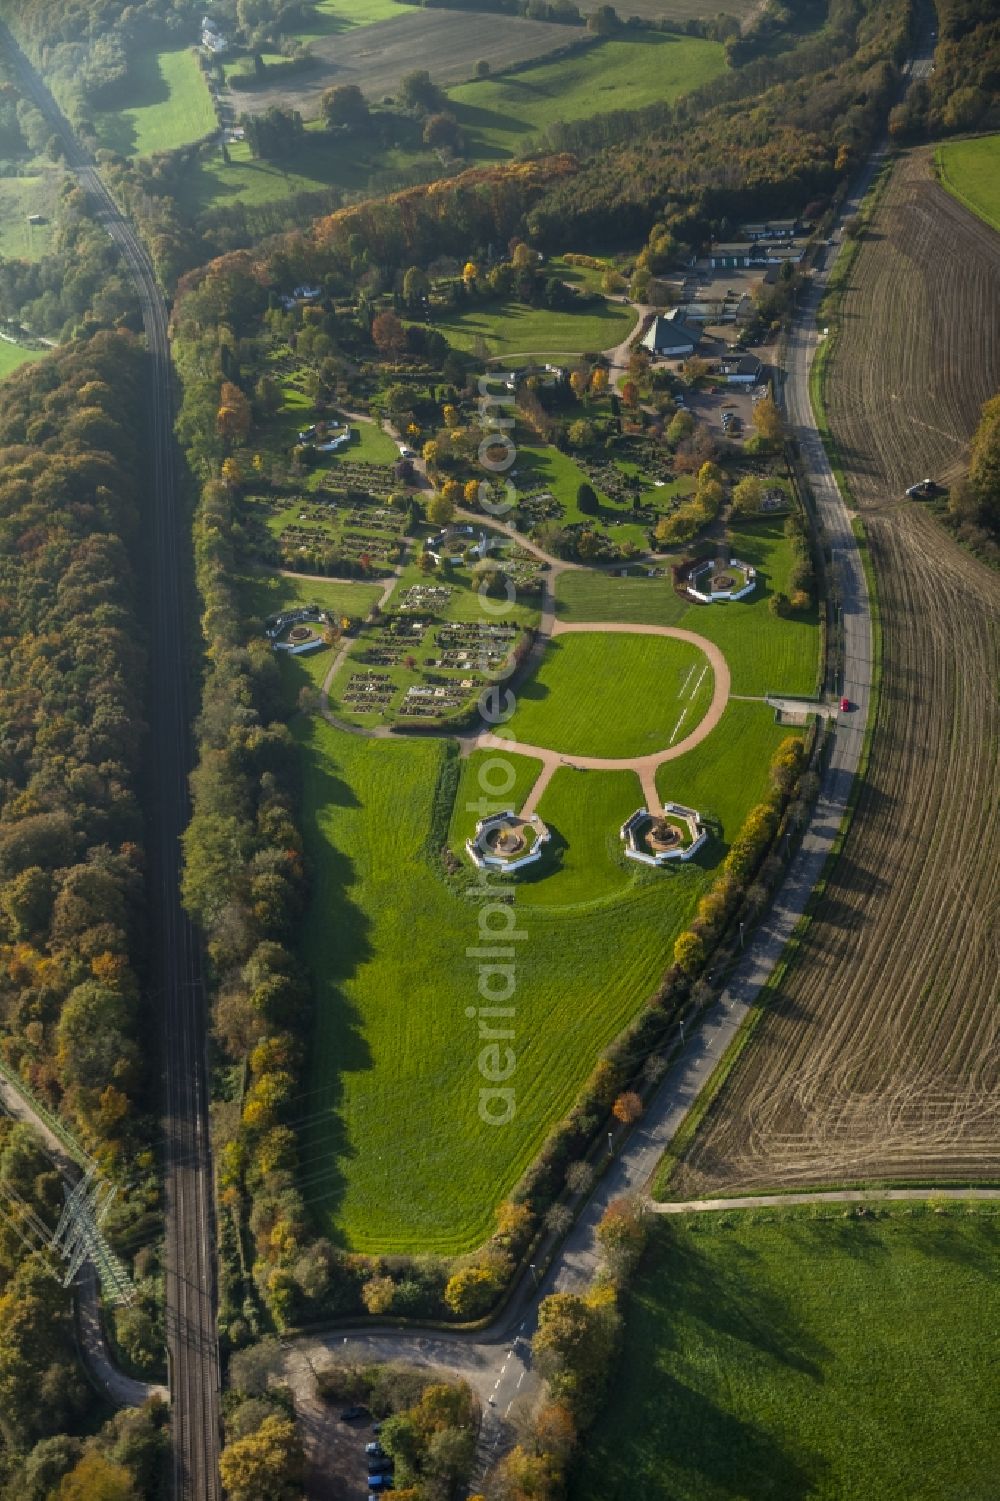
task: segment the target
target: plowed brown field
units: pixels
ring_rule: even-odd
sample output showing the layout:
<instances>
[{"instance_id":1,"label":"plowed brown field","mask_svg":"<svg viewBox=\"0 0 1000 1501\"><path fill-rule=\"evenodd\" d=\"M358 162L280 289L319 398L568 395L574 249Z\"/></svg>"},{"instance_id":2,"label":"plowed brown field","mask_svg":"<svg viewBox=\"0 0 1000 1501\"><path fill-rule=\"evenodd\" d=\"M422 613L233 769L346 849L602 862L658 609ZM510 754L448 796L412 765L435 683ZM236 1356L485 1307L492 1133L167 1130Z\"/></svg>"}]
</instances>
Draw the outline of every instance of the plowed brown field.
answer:
<instances>
[{"instance_id":1,"label":"plowed brown field","mask_svg":"<svg viewBox=\"0 0 1000 1501\"><path fill-rule=\"evenodd\" d=\"M907 482L959 463L980 402L1000 386L1000 241L931 181L924 158L904 159L880 207L873 236L858 257L827 397L831 425L867 526L883 619L883 683L869 770L848 839L797 961L670 1185L686 1197L713 1191L882 1178L1000 1178L1000 703L1000 578L959 549L918 505L897 500Z\"/></svg>"}]
</instances>

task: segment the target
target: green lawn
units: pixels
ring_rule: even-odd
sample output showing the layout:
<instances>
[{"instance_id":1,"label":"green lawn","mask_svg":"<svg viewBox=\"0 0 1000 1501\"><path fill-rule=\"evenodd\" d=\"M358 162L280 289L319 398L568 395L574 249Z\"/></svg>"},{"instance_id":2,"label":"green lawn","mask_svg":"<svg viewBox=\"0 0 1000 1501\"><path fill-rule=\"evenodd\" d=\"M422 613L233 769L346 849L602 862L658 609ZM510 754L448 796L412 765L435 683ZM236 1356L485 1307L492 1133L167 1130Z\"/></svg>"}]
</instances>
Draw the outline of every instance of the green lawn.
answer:
<instances>
[{"instance_id":1,"label":"green lawn","mask_svg":"<svg viewBox=\"0 0 1000 1501\"><path fill-rule=\"evenodd\" d=\"M477 750L462 761L461 776L449 826L449 845L457 854L462 851L465 841L473 835L477 821L495 812L520 811L541 770L542 763L535 758L504 752Z\"/></svg>"},{"instance_id":2,"label":"green lawn","mask_svg":"<svg viewBox=\"0 0 1000 1501\"><path fill-rule=\"evenodd\" d=\"M566 572L557 579L557 613L562 620L627 620L677 625L707 637L722 648L730 668L733 694L761 696L768 692L811 695L816 689L819 646L818 613L814 610L802 616L784 620L770 615L768 601L775 591L787 592L792 559L780 518L735 524L731 529L732 553L758 568L758 588L747 600L705 606L687 602L673 590L669 575L656 579L638 577L618 578L601 573Z\"/></svg>"},{"instance_id":3,"label":"green lawn","mask_svg":"<svg viewBox=\"0 0 1000 1501\"><path fill-rule=\"evenodd\" d=\"M726 849L737 831L749 805L758 802L767 791L769 762L780 741L803 732L776 724L773 710L761 703L730 700L719 723L704 740L676 761L665 763L657 772L657 790L664 801L676 801L699 810L717 828Z\"/></svg>"},{"instance_id":4,"label":"green lawn","mask_svg":"<svg viewBox=\"0 0 1000 1501\"><path fill-rule=\"evenodd\" d=\"M585 522L596 530L607 533L616 543L633 542L643 551L648 547L648 526L630 520L631 508L616 504L572 457L553 447L544 447L524 440L519 430L515 435L517 443L517 465L512 477L522 495L541 488L547 489L563 506L562 524ZM667 510L674 499L680 500L694 491L695 479L689 476L681 476L657 489L652 487L643 499L658 510ZM584 515L577 506L577 491L582 482L592 483L599 502L599 513L594 516ZM623 460L620 467L626 472L638 471L639 465Z\"/></svg>"},{"instance_id":5,"label":"green lawn","mask_svg":"<svg viewBox=\"0 0 1000 1501\"><path fill-rule=\"evenodd\" d=\"M26 363L43 357L46 351L42 350L29 349L22 346L13 344L5 340L0 340L0 380L9 375Z\"/></svg>"},{"instance_id":6,"label":"green lawn","mask_svg":"<svg viewBox=\"0 0 1000 1501\"><path fill-rule=\"evenodd\" d=\"M473 353L478 341L483 341L490 356L520 353L559 354L596 353L617 346L635 325L636 315L633 309L614 303L591 303L579 311L550 311L511 301L436 317L433 326L457 349Z\"/></svg>"},{"instance_id":7,"label":"green lawn","mask_svg":"<svg viewBox=\"0 0 1000 1501\"><path fill-rule=\"evenodd\" d=\"M398 445L375 421L348 421L353 435L351 441L343 450L329 454L317 454L316 462L307 479L307 488L315 487L321 477L328 472L335 474L338 464L348 461L390 465L399 459ZM284 402L279 411L272 416L259 437L259 447L273 455L287 458L297 441L297 433L317 421L312 400L296 386L286 383L283 388Z\"/></svg>"},{"instance_id":8,"label":"green lawn","mask_svg":"<svg viewBox=\"0 0 1000 1501\"><path fill-rule=\"evenodd\" d=\"M142 156L175 149L212 133L217 127L216 114L194 51L186 48L159 52L138 50L134 53L122 101L117 109L95 111L95 124L101 146L128 156Z\"/></svg>"},{"instance_id":9,"label":"green lawn","mask_svg":"<svg viewBox=\"0 0 1000 1501\"><path fill-rule=\"evenodd\" d=\"M477 1003L477 968L465 951L478 943L476 905L442 880L436 848L429 851L435 785L445 757L444 741L433 739L375 741L350 736L314 718L294 722L302 753L303 825L314 873L303 947L316 981L316 1030L306 1127L305 1191L334 1236L359 1250L458 1252L478 1244L491 1227L493 1206L508 1192L556 1119L567 1110L600 1051L636 1012L668 963L673 939L688 919L710 873L693 865L677 872L624 874L610 860L590 878L568 863L548 880L536 879L518 896L520 944L515 1003L516 1117L502 1130L480 1122L477 1034L465 1011ZM638 798L637 781L622 773L627 795L601 788L590 817L595 825ZM562 788L554 789L560 829L588 816L583 805L564 815Z\"/></svg>"},{"instance_id":10,"label":"green lawn","mask_svg":"<svg viewBox=\"0 0 1000 1501\"><path fill-rule=\"evenodd\" d=\"M346 614L354 619L364 618L381 593L380 586L361 583L340 584L272 573L243 575L240 579L241 598L246 615L260 621L296 604L315 603L338 616ZM314 652L293 657L285 653L276 654L284 699L288 713L294 712L302 687L319 688L332 662L334 649L325 645Z\"/></svg>"},{"instance_id":11,"label":"green lawn","mask_svg":"<svg viewBox=\"0 0 1000 1501\"><path fill-rule=\"evenodd\" d=\"M240 582L245 611L262 619L297 604L313 603L338 614L345 613L357 618L365 617L383 590L380 585L360 582L338 583L327 580L309 579L274 573L246 575Z\"/></svg>"},{"instance_id":12,"label":"green lawn","mask_svg":"<svg viewBox=\"0 0 1000 1501\"><path fill-rule=\"evenodd\" d=\"M636 867L625 859L619 831L624 821L644 803L638 776L632 771L577 771L571 768L559 768L542 796L538 812L552 832L552 839L539 870L548 862L556 873L524 885L524 902L558 901L562 903L595 904L614 896L625 897L628 888L636 882ZM646 880L655 882L662 873L642 872Z\"/></svg>"},{"instance_id":13,"label":"green lawn","mask_svg":"<svg viewBox=\"0 0 1000 1501\"><path fill-rule=\"evenodd\" d=\"M66 177L61 170L52 169L31 176L0 178L0 255L5 259L39 260L50 249L59 192ZM28 225L28 215L41 214L47 222L39 225Z\"/></svg>"},{"instance_id":14,"label":"green lawn","mask_svg":"<svg viewBox=\"0 0 1000 1501\"><path fill-rule=\"evenodd\" d=\"M944 186L963 204L993 228L1000 231L1000 134L972 139L949 142L937 147L936 160Z\"/></svg>"},{"instance_id":15,"label":"green lawn","mask_svg":"<svg viewBox=\"0 0 1000 1501\"><path fill-rule=\"evenodd\" d=\"M843 1205L804 1211L709 1214L655 1222L651 1247L627 1303L624 1346L613 1376L608 1404L582 1447L570 1495L573 1501L645 1495L680 1501L928 1501L993 1501L996 1495L996 1351L992 1334L1000 1317L1000 1288L996 1276L1000 1231L990 1207L950 1205L939 1215L920 1206L859 1218Z\"/></svg>"},{"instance_id":16,"label":"green lawn","mask_svg":"<svg viewBox=\"0 0 1000 1501\"><path fill-rule=\"evenodd\" d=\"M479 160L511 157L522 147L524 139L558 123L577 120L624 107L635 108L658 101L670 101L710 81L726 68L723 45L700 39L642 31L626 38L613 38L554 61L537 63L500 76L463 84L449 90L449 102L468 138L470 154Z\"/></svg>"},{"instance_id":17,"label":"green lawn","mask_svg":"<svg viewBox=\"0 0 1000 1501\"><path fill-rule=\"evenodd\" d=\"M691 732L709 707L714 687L714 673L702 651L684 641L640 635L603 634L595 632L556 638L548 644L538 671L517 690L517 710L507 726L514 739L571 754L624 758L657 752Z\"/></svg>"}]
</instances>

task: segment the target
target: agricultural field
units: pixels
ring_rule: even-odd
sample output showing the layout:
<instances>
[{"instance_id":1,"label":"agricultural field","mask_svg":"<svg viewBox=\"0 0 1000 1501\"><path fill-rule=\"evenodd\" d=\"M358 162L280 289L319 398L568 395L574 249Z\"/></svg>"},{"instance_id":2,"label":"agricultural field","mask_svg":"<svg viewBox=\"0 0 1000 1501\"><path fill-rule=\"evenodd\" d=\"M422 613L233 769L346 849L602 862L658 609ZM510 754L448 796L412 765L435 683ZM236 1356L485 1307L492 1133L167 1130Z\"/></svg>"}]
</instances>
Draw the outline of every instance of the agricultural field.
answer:
<instances>
[{"instance_id":1,"label":"agricultural field","mask_svg":"<svg viewBox=\"0 0 1000 1501\"><path fill-rule=\"evenodd\" d=\"M582 34L575 28L503 15L417 8L407 6L388 19L318 37L310 45L315 64L306 70L240 94L240 108L255 114L275 105L297 109L307 118L318 115L322 93L333 84L356 84L374 103L394 94L403 75L421 67L429 70L435 82L444 87L472 78L477 61L486 59L494 71L543 57L564 47Z\"/></svg>"},{"instance_id":2,"label":"agricultural field","mask_svg":"<svg viewBox=\"0 0 1000 1501\"><path fill-rule=\"evenodd\" d=\"M935 152L935 162L942 183L953 196L995 230L1000 231L1000 134L986 137L943 143Z\"/></svg>"},{"instance_id":3,"label":"agricultural field","mask_svg":"<svg viewBox=\"0 0 1000 1501\"><path fill-rule=\"evenodd\" d=\"M136 51L117 108L95 111L94 122L101 146L127 156L146 156L155 152L172 150L211 134L218 128L215 110L194 50L185 48L161 51Z\"/></svg>"},{"instance_id":4,"label":"agricultural field","mask_svg":"<svg viewBox=\"0 0 1000 1501\"><path fill-rule=\"evenodd\" d=\"M629 335L637 320L635 312L622 304L603 301L587 305L579 311L554 311L511 301L435 317L432 325L457 349L472 353L482 344L489 358L499 359L508 354L558 355L567 356L589 352L597 353L615 347Z\"/></svg>"},{"instance_id":5,"label":"agricultural field","mask_svg":"<svg viewBox=\"0 0 1000 1501\"><path fill-rule=\"evenodd\" d=\"M1000 282L992 234L930 179L924 154L903 158L853 270L827 396L831 427L866 527L882 622L882 679L869 764L852 825L798 954L669 1186L679 1194L841 1181L995 1179L1000 1173L996 915L1000 907L1000 831L995 815L1000 766L1000 578L950 540L921 505L898 500L908 473L941 475L955 459L954 434L973 430L982 398L1000 383L994 313ZM917 418L935 372L939 369L941 417ZM938 275L946 246L954 276Z\"/></svg>"},{"instance_id":6,"label":"agricultural field","mask_svg":"<svg viewBox=\"0 0 1000 1501\"><path fill-rule=\"evenodd\" d=\"M223 161L221 153L192 161L180 183L179 198L185 213L193 220L215 209L224 209L237 203L253 208L302 194L317 194L335 186L352 192L379 193L415 177L418 181L429 175L427 153L385 149L358 141L350 153L330 151L328 138L317 131L307 130L292 163L272 162L253 158L246 142L236 142L227 147L229 162Z\"/></svg>"},{"instance_id":7,"label":"agricultural field","mask_svg":"<svg viewBox=\"0 0 1000 1501\"><path fill-rule=\"evenodd\" d=\"M549 641L542 663L532 678L518 687L517 710L506 726L515 740L573 754L620 759L649 754L670 745L672 732L683 716L683 735L691 733L711 704L715 675L703 651L684 641L650 636L583 632Z\"/></svg>"},{"instance_id":8,"label":"agricultural field","mask_svg":"<svg viewBox=\"0 0 1000 1501\"><path fill-rule=\"evenodd\" d=\"M930 476L945 484L960 473L981 405L1000 388L1000 331L994 311L1000 299L1000 238L933 179L930 152L922 149L902 156L878 205L871 238L854 264L843 306L843 329L834 358L845 378L830 380L827 405L853 495L865 505L894 503L914 481ZM943 263L951 268L947 277L938 274Z\"/></svg>"},{"instance_id":9,"label":"agricultural field","mask_svg":"<svg viewBox=\"0 0 1000 1501\"><path fill-rule=\"evenodd\" d=\"M652 32L642 32L621 38L606 39L552 62L537 63L499 77L479 80L450 89L449 100L469 143L469 154L478 160L504 159L520 151L526 137L541 133L550 126L621 108L625 99L632 110L660 100L668 102L710 81L726 68L723 45L702 39Z\"/></svg>"},{"instance_id":10,"label":"agricultural field","mask_svg":"<svg viewBox=\"0 0 1000 1501\"><path fill-rule=\"evenodd\" d=\"M349 29L363 27L411 13L411 8L397 0L316 0L313 17L307 25L300 30L287 33L304 42L309 42L320 37L341 35Z\"/></svg>"},{"instance_id":11,"label":"agricultural field","mask_svg":"<svg viewBox=\"0 0 1000 1501\"><path fill-rule=\"evenodd\" d=\"M668 1495L675 1501L832 1501L869 1496L885 1501L938 1501L947 1496L987 1501L995 1494L994 1431L995 1369L991 1345L982 1332L996 1327L1000 1306L995 1270L1000 1238L991 1206L949 1204L941 1214L923 1204L859 1215L843 1206L696 1215L654 1222L649 1250L626 1304L623 1352L611 1382L611 1397L582 1449L570 1492L571 1501L603 1501L607 1496Z\"/></svg>"}]
</instances>

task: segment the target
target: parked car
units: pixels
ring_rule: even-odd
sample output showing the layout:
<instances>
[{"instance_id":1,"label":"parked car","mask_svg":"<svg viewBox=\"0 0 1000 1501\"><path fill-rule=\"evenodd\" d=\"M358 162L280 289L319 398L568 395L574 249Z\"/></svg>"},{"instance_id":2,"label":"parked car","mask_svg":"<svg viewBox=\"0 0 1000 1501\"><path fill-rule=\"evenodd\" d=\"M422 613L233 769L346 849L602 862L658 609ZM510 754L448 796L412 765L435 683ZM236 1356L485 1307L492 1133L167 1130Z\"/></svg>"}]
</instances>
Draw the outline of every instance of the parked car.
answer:
<instances>
[{"instance_id":1,"label":"parked car","mask_svg":"<svg viewBox=\"0 0 1000 1501\"><path fill-rule=\"evenodd\" d=\"M368 1473L367 1481L369 1493L376 1493L392 1490L394 1484L391 1474L384 1472Z\"/></svg>"},{"instance_id":2,"label":"parked car","mask_svg":"<svg viewBox=\"0 0 1000 1501\"><path fill-rule=\"evenodd\" d=\"M842 712L848 712L851 708L851 701L845 696L840 699L839 707Z\"/></svg>"},{"instance_id":3,"label":"parked car","mask_svg":"<svg viewBox=\"0 0 1000 1501\"><path fill-rule=\"evenodd\" d=\"M367 1463L369 1472L375 1474L388 1474L394 1469L394 1460L383 1452L377 1455L366 1454Z\"/></svg>"},{"instance_id":4,"label":"parked car","mask_svg":"<svg viewBox=\"0 0 1000 1501\"><path fill-rule=\"evenodd\" d=\"M385 1456L380 1444L377 1440L372 1442L367 1443L365 1451L367 1456L371 1458L381 1458Z\"/></svg>"}]
</instances>

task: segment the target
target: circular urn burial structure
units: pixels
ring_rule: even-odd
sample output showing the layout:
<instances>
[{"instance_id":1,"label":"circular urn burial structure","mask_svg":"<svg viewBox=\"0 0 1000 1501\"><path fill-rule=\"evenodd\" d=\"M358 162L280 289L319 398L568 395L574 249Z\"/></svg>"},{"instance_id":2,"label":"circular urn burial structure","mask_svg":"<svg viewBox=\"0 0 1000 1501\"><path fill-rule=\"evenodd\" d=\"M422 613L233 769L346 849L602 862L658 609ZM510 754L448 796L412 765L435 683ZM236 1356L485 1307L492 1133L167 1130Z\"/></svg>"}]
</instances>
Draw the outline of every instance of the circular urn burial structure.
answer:
<instances>
[{"instance_id":1,"label":"circular urn burial structure","mask_svg":"<svg viewBox=\"0 0 1000 1501\"><path fill-rule=\"evenodd\" d=\"M756 588L756 571L752 565L736 558L705 559L691 565L686 574L684 585L686 593L692 598L703 603L744 599Z\"/></svg>"},{"instance_id":2,"label":"circular urn burial structure","mask_svg":"<svg viewBox=\"0 0 1000 1501\"><path fill-rule=\"evenodd\" d=\"M551 838L551 832L536 813L524 819L511 810L486 817L478 822L473 836L466 841L466 850L470 858L478 867L509 871L515 871L538 862L541 858L544 846Z\"/></svg>"},{"instance_id":3,"label":"circular urn burial structure","mask_svg":"<svg viewBox=\"0 0 1000 1501\"><path fill-rule=\"evenodd\" d=\"M687 861L699 850L708 836L698 811L673 802L664 805L662 813L652 814L644 807L637 810L622 826L620 832L626 857L648 865L661 866L673 860Z\"/></svg>"}]
</instances>

